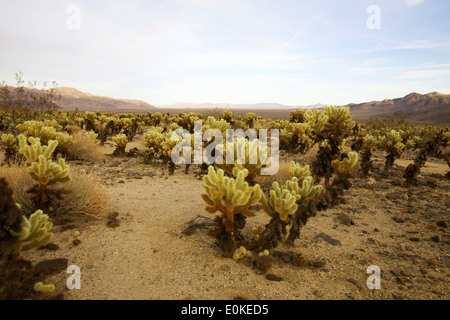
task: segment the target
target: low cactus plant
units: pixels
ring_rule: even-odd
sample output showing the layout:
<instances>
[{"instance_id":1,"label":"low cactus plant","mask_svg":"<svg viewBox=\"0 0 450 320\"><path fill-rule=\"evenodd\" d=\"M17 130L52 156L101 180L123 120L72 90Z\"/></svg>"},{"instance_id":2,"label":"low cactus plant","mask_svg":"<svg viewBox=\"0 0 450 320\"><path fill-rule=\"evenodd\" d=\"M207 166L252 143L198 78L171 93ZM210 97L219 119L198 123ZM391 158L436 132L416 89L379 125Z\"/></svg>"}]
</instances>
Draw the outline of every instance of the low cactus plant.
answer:
<instances>
[{"instance_id":1,"label":"low cactus plant","mask_svg":"<svg viewBox=\"0 0 450 320\"><path fill-rule=\"evenodd\" d=\"M215 170L213 166L208 167L208 174L203 177L205 193L201 195L206 204L205 210L212 214L218 212L222 214L215 219L216 224L215 235L221 246L224 250L224 255L231 256L236 248L236 241L241 239L240 231L244 226L246 217L255 216L255 212L250 208L259 202L262 196L262 192L258 184L252 187L244 180L248 174L248 170L244 169L236 173L236 178L226 177L222 169Z\"/></svg>"},{"instance_id":2,"label":"low cactus plant","mask_svg":"<svg viewBox=\"0 0 450 320\"><path fill-rule=\"evenodd\" d=\"M21 230L20 232L16 232L12 230L9 232L14 236L18 238L17 246L15 253L18 254L21 252L31 250L35 248L47 244L52 238L54 234L49 231L52 227L52 222L48 221L49 217L45 213L44 215L42 210L38 210L29 217L30 218L23 217Z\"/></svg>"},{"instance_id":3,"label":"low cactus plant","mask_svg":"<svg viewBox=\"0 0 450 320\"><path fill-rule=\"evenodd\" d=\"M29 174L36 183L26 192L32 194L32 199L37 209L41 209L48 213L55 198L59 200L63 199L63 195L72 191L62 188L52 188L56 183L63 183L72 179L69 170L69 166L65 164L65 160L61 157L57 163L52 161L52 156L59 142L50 140L48 146L42 146L39 138L30 137L28 140L24 135L19 135L19 152L25 156Z\"/></svg>"}]
</instances>

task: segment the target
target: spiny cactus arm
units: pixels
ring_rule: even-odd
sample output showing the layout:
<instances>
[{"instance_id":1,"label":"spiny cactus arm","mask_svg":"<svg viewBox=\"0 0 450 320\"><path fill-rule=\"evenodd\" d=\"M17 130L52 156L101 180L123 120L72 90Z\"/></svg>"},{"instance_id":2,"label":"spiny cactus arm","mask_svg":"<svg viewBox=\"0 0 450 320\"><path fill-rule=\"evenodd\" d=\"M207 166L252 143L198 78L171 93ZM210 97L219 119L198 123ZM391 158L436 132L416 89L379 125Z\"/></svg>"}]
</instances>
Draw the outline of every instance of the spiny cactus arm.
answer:
<instances>
[{"instance_id":1,"label":"spiny cactus arm","mask_svg":"<svg viewBox=\"0 0 450 320\"><path fill-rule=\"evenodd\" d=\"M20 233L10 232L13 236L18 236L19 238L16 253L21 253L19 252L30 250L39 246L44 245L52 239L53 235L50 231L52 227L52 222L48 221L48 215L44 214L42 210L38 210L33 214L31 215L29 219L24 216L22 224L22 229Z\"/></svg>"},{"instance_id":2,"label":"spiny cactus arm","mask_svg":"<svg viewBox=\"0 0 450 320\"><path fill-rule=\"evenodd\" d=\"M307 165L302 168L299 163L294 162L296 161L291 161L290 165L290 169L289 173L291 177L296 177L299 181L299 182L303 181L306 177L311 175L311 173L309 169L309 165Z\"/></svg>"}]
</instances>

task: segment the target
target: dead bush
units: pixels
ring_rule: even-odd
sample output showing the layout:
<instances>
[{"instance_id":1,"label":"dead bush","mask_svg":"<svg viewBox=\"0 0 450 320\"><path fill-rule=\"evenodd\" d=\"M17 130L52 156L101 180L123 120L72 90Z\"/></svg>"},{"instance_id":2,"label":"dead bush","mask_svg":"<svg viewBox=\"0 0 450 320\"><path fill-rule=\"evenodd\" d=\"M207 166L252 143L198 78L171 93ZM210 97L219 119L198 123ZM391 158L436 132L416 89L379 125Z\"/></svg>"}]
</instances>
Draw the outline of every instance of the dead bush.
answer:
<instances>
[{"instance_id":1,"label":"dead bush","mask_svg":"<svg viewBox=\"0 0 450 320\"><path fill-rule=\"evenodd\" d=\"M73 130L72 136L77 142L70 147L70 153L67 160L80 160L92 162L98 162L103 159L104 155L102 148L96 141L86 137L84 131L80 130Z\"/></svg>"},{"instance_id":2,"label":"dead bush","mask_svg":"<svg viewBox=\"0 0 450 320\"><path fill-rule=\"evenodd\" d=\"M65 188L73 191L66 195L63 200L57 202L53 205L52 210L49 215L53 217L62 217L70 215L79 215L100 216L109 212L108 198L106 192L94 176L89 174L84 173L75 168L71 168L72 180L63 184ZM30 195L26 192L34 183L29 174L25 166L16 166L6 167L2 166L0 169L0 177L5 177L10 186L13 191L14 200L21 205L25 212L30 213L35 211L34 204L31 199Z\"/></svg>"}]
</instances>

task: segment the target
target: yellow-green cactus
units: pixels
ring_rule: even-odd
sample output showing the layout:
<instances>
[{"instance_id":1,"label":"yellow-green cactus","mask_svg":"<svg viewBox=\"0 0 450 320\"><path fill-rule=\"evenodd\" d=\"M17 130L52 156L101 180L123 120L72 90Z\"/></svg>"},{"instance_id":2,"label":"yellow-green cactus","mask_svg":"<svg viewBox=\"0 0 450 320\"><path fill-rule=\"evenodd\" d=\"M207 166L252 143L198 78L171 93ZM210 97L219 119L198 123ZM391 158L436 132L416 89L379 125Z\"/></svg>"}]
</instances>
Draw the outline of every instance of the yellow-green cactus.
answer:
<instances>
[{"instance_id":1,"label":"yellow-green cactus","mask_svg":"<svg viewBox=\"0 0 450 320\"><path fill-rule=\"evenodd\" d=\"M301 197L294 192L291 192L287 189L280 188L277 182L274 182L270 191L269 200L263 195L261 200L263 208L272 218L278 215L281 221L288 223L289 221L289 217L295 213L298 207L296 203L297 199Z\"/></svg>"},{"instance_id":2,"label":"yellow-green cactus","mask_svg":"<svg viewBox=\"0 0 450 320\"><path fill-rule=\"evenodd\" d=\"M17 141L14 135L10 134L2 134L1 139L5 148L5 150L11 150L17 148Z\"/></svg>"},{"instance_id":3,"label":"yellow-green cactus","mask_svg":"<svg viewBox=\"0 0 450 320\"><path fill-rule=\"evenodd\" d=\"M52 227L52 222L48 221L49 217L41 210L37 210L36 212L31 215L29 219L23 216L22 224L22 228L20 232L15 232L11 230L9 231L13 236L18 237L16 252L18 254L21 252L30 250L35 248L46 244L52 239L53 235L50 231Z\"/></svg>"},{"instance_id":4,"label":"yellow-green cactus","mask_svg":"<svg viewBox=\"0 0 450 320\"><path fill-rule=\"evenodd\" d=\"M386 133L385 135L380 138L380 144L387 154L385 163L385 167L384 169L386 173L389 169L393 166L395 159L399 158L402 154L405 146L402 142L402 138L401 133L395 130L391 130L391 131Z\"/></svg>"},{"instance_id":5,"label":"yellow-green cactus","mask_svg":"<svg viewBox=\"0 0 450 320\"><path fill-rule=\"evenodd\" d=\"M70 135L66 133L63 133L57 132L54 138L58 143L57 150L60 150L63 156L66 156L70 154L70 149L77 141L73 139L74 138Z\"/></svg>"},{"instance_id":6,"label":"yellow-green cactus","mask_svg":"<svg viewBox=\"0 0 450 320\"><path fill-rule=\"evenodd\" d=\"M221 132L225 132L226 130L231 128L231 124L226 121L222 119L218 120L211 116L209 116L202 127L203 132L204 132L209 129L217 129L221 131Z\"/></svg>"},{"instance_id":7,"label":"yellow-green cactus","mask_svg":"<svg viewBox=\"0 0 450 320\"><path fill-rule=\"evenodd\" d=\"M332 184L337 185L342 185L344 189L349 189L352 185L349 179L354 177L354 171L356 164L358 160L358 152L349 152L348 157L342 160L332 160L332 166L336 175L336 177Z\"/></svg>"},{"instance_id":8,"label":"yellow-green cactus","mask_svg":"<svg viewBox=\"0 0 450 320\"><path fill-rule=\"evenodd\" d=\"M367 175L369 172L373 170L373 166L372 164L371 157L373 152L376 148L378 144L378 142L377 138L370 134L366 134L364 138L363 139L361 150L362 157L361 164L361 168L363 175Z\"/></svg>"},{"instance_id":9,"label":"yellow-green cactus","mask_svg":"<svg viewBox=\"0 0 450 320\"><path fill-rule=\"evenodd\" d=\"M242 246L238 248L237 248L234 253L233 255L233 259L237 261L245 257L251 256L251 252L248 250L243 246Z\"/></svg>"},{"instance_id":10,"label":"yellow-green cactus","mask_svg":"<svg viewBox=\"0 0 450 320\"><path fill-rule=\"evenodd\" d=\"M30 144L28 144L27 139L24 135L19 135L19 152L25 156L29 174L36 184L26 192L34 195L32 199L38 209L44 209L47 211L50 209L53 202L52 197L56 197L58 200L62 200L62 194L71 192L63 188L49 189L48 187L58 183L68 182L72 179L69 169L69 166L65 164L65 160L61 157L56 164L51 160L53 153L58 145L58 141L49 140L49 146L42 146L39 138L28 137Z\"/></svg>"},{"instance_id":11,"label":"yellow-green cactus","mask_svg":"<svg viewBox=\"0 0 450 320\"><path fill-rule=\"evenodd\" d=\"M203 176L204 183L203 187L207 193L201 195L206 204L205 210L209 213L215 213L219 211L223 214L216 218L216 228L215 235L217 239L223 242L222 244L226 251L226 254L231 254L237 237L239 236L239 231L242 226L242 220L246 217L254 216L255 212L250 208L256 205L260 201L262 194L259 184L252 187L244 180L249 172L245 169L236 174L236 178L226 177L223 170L220 169L216 171L213 166L209 166L207 175Z\"/></svg>"},{"instance_id":12,"label":"yellow-green cactus","mask_svg":"<svg viewBox=\"0 0 450 320\"><path fill-rule=\"evenodd\" d=\"M96 133L92 130L85 132L85 136L90 140L95 141L93 142L97 142L98 134Z\"/></svg>"},{"instance_id":13,"label":"yellow-green cactus","mask_svg":"<svg viewBox=\"0 0 450 320\"><path fill-rule=\"evenodd\" d=\"M115 155L124 155L125 153L125 149L128 143L128 139L126 135L124 134L119 134L112 138L116 145L116 148L113 153Z\"/></svg>"},{"instance_id":14,"label":"yellow-green cactus","mask_svg":"<svg viewBox=\"0 0 450 320\"><path fill-rule=\"evenodd\" d=\"M325 179L325 184L327 185L332 174L331 160L339 159L343 150L342 145L346 136L352 134L352 130L355 126L355 122L351 118L348 107L327 106L324 110L308 110L305 115L307 122L311 128L315 142L319 144L319 151L316 159L312 165L312 171L317 179L324 177Z\"/></svg>"},{"instance_id":15,"label":"yellow-green cactus","mask_svg":"<svg viewBox=\"0 0 450 320\"><path fill-rule=\"evenodd\" d=\"M229 142L226 144L218 144L216 147L223 156L222 163L220 163L216 160L214 165L218 168L226 171L230 175L234 175L238 172L245 169L248 171L247 180L250 184L254 184L255 177L261 174L261 169L268 165L267 161L261 161L260 154L260 146L258 138L251 141L244 138L235 138L234 142ZM233 164L226 163L232 160L231 159L227 159L232 152L233 154ZM266 155L269 155L269 147L266 147Z\"/></svg>"},{"instance_id":16,"label":"yellow-green cactus","mask_svg":"<svg viewBox=\"0 0 450 320\"><path fill-rule=\"evenodd\" d=\"M44 284L41 282L37 282L34 286L34 290L37 292L44 293L44 294L53 292L55 288L55 285L51 284Z\"/></svg>"},{"instance_id":17,"label":"yellow-green cactus","mask_svg":"<svg viewBox=\"0 0 450 320\"><path fill-rule=\"evenodd\" d=\"M308 176L301 181L295 177L290 180L286 181L285 188L295 195L299 201L310 197L314 197L320 194L323 190L323 185L313 185L313 178L310 176Z\"/></svg>"},{"instance_id":18,"label":"yellow-green cactus","mask_svg":"<svg viewBox=\"0 0 450 320\"><path fill-rule=\"evenodd\" d=\"M292 161L291 160L289 173L291 177L295 177L300 181L298 182L302 182L306 177L311 175L311 173L309 169L309 165L307 165L303 167L300 166L300 164L295 162L296 161Z\"/></svg>"},{"instance_id":19,"label":"yellow-green cactus","mask_svg":"<svg viewBox=\"0 0 450 320\"><path fill-rule=\"evenodd\" d=\"M148 159L152 159L156 157L161 150L161 145L165 138L164 134L161 132L165 129L161 127L154 127L152 126L144 135L144 137L143 142L146 147L146 155Z\"/></svg>"},{"instance_id":20,"label":"yellow-green cactus","mask_svg":"<svg viewBox=\"0 0 450 320\"><path fill-rule=\"evenodd\" d=\"M18 149L17 145L17 141L14 135L10 134L3 134L1 135L1 139L5 152L5 162L8 163L14 158L17 153Z\"/></svg>"},{"instance_id":21,"label":"yellow-green cactus","mask_svg":"<svg viewBox=\"0 0 450 320\"><path fill-rule=\"evenodd\" d=\"M335 173L339 179L347 179L353 176L354 169L356 165L358 158L358 154L355 152L351 152L348 154L348 158L342 159L344 160L333 160L332 163L333 168Z\"/></svg>"}]
</instances>

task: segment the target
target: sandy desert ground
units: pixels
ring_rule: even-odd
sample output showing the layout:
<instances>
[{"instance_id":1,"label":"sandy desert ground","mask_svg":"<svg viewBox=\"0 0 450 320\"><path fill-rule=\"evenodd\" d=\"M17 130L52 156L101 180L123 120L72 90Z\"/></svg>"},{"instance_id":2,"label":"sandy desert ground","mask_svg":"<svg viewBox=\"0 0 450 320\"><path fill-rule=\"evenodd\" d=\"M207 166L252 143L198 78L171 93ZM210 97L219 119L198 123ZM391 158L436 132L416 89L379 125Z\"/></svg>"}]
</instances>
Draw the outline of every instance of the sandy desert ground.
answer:
<instances>
[{"instance_id":1,"label":"sandy desert ground","mask_svg":"<svg viewBox=\"0 0 450 320\"><path fill-rule=\"evenodd\" d=\"M354 187L344 195L345 202L310 219L304 228L294 248L281 246L276 250L294 251L315 262L314 266L302 268L282 262L275 263L265 275L244 264L222 256L209 232L212 227L198 228L190 236L183 233L190 221L199 216L206 222L214 216L206 213L201 197L202 181L195 177L196 167L191 167L189 175L184 174L184 168L177 168L174 176L169 176L165 167L145 164L141 158L106 156L104 163L91 164L78 161L70 162L71 167L98 176L108 195L112 213L117 211L119 226L107 227L107 217L68 217L69 221L53 227L54 235L52 242L56 246L25 253L24 257L37 264L48 259L64 258L81 269L81 289L67 290L66 281L69 276L64 267L41 277L45 283L54 283L57 289L53 294L68 300L101 299L206 299L252 299L285 300L334 299L338 300L359 299L449 299L450 251L449 213L450 209L450 181L443 177L449 169L444 161L432 159L426 163L418 186L407 189L401 186L403 170L413 159L413 153L406 153L386 178L376 174L383 166L383 153L375 154L377 170L371 178L354 178ZM381 290L368 290L366 283L368 278L367 267L377 265L381 271ZM256 217L247 219L246 229L269 222L262 210ZM305 156L282 154L282 160L295 160L305 164ZM105 154L112 153L113 147L104 145ZM130 143L127 149L134 147L143 148L139 143ZM81 241L77 246L73 244L74 239ZM79 230L80 234L76 239L74 232Z\"/></svg>"}]
</instances>

